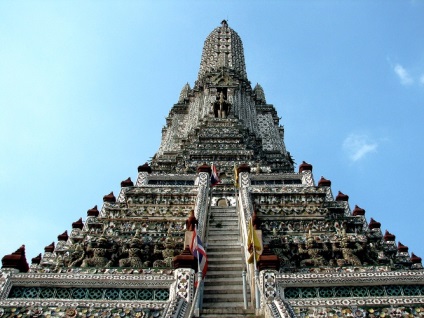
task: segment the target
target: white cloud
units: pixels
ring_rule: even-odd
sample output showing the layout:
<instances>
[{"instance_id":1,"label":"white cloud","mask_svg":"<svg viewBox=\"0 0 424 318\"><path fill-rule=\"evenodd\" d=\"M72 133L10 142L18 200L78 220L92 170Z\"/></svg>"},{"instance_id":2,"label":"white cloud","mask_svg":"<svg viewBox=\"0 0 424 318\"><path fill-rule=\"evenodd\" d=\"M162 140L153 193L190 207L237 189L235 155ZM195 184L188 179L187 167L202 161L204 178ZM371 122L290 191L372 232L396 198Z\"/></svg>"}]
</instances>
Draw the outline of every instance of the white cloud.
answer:
<instances>
[{"instance_id":1,"label":"white cloud","mask_svg":"<svg viewBox=\"0 0 424 318\"><path fill-rule=\"evenodd\" d=\"M421 85L424 85L424 73L420 78L420 80L419 80Z\"/></svg>"},{"instance_id":2,"label":"white cloud","mask_svg":"<svg viewBox=\"0 0 424 318\"><path fill-rule=\"evenodd\" d=\"M402 85L408 85L413 84L414 80L413 79L410 75L408 71L401 65L400 64L396 64L394 67L394 72L396 73L400 80Z\"/></svg>"},{"instance_id":3,"label":"white cloud","mask_svg":"<svg viewBox=\"0 0 424 318\"><path fill-rule=\"evenodd\" d=\"M350 134L343 142L343 148L353 162L355 162L361 159L366 155L373 152L376 152L378 144L376 142L370 141L368 136L364 135L354 134Z\"/></svg>"}]
</instances>

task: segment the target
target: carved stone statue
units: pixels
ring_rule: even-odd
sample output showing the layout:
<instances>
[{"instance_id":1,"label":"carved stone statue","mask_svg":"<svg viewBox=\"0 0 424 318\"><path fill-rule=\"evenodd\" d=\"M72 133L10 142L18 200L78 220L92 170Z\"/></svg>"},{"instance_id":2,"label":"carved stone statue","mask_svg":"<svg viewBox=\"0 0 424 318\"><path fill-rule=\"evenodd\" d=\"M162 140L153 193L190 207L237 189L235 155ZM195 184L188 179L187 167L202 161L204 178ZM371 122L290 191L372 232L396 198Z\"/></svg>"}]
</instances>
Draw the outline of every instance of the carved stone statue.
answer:
<instances>
[{"instance_id":1,"label":"carved stone statue","mask_svg":"<svg viewBox=\"0 0 424 318\"><path fill-rule=\"evenodd\" d=\"M71 267L79 265L81 263L85 256L85 252L81 243L75 243L72 251L70 254L69 259L69 263L68 267Z\"/></svg>"},{"instance_id":2,"label":"carved stone statue","mask_svg":"<svg viewBox=\"0 0 424 318\"><path fill-rule=\"evenodd\" d=\"M213 104L213 109L215 118L227 118L228 115L230 111L231 104L226 101L224 93L221 91L217 97L217 102L216 100Z\"/></svg>"},{"instance_id":3,"label":"carved stone statue","mask_svg":"<svg viewBox=\"0 0 424 318\"><path fill-rule=\"evenodd\" d=\"M181 251L179 251L175 249L176 245L176 243L172 238L168 236L163 244L165 248L165 249L160 250L158 246L155 246L155 248L154 253L159 254L157 253L161 253L163 258L162 260L157 260L153 262L153 267L172 267L172 263L174 256L178 255Z\"/></svg>"},{"instance_id":4,"label":"carved stone statue","mask_svg":"<svg viewBox=\"0 0 424 318\"><path fill-rule=\"evenodd\" d=\"M121 267L143 268L143 261L141 258L143 255L143 248L142 250L143 244L139 230L137 230L134 236L131 240L129 244L124 245L122 252L128 254L128 258L124 258L119 260L119 266Z\"/></svg>"},{"instance_id":5,"label":"carved stone statue","mask_svg":"<svg viewBox=\"0 0 424 318\"><path fill-rule=\"evenodd\" d=\"M189 231L194 231L195 227L198 223L198 222L194 215L194 210L191 210L189 214L189 216L187 220L186 221L186 230Z\"/></svg>"},{"instance_id":6,"label":"carved stone statue","mask_svg":"<svg viewBox=\"0 0 424 318\"><path fill-rule=\"evenodd\" d=\"M108 264L109 260L106 256L108 251L108 242L106 238L102 235L97 241L95 240L91 241L88 246L86 250L87 253L93 252L93 257L84 259L81 265L81 267L104 267Z\"/></svg>"},{"instance_id":7,"label":"carved stone statue","mask_svg":"<svg viewBox=\"0 0 424 318\"><path fill-rule=\"evenodd\" d=\"M327 245L323 243L321 248L315 240L311 234L308 234L306 244L301 244L299 247L299 254L306 254L308 258L302 260L300 263L301 266L323 266L327 263L323 254L328 251Z\"/></svg>"},{"instance_id":8,"label":"carved stone statue","mask_svg":"<svg viewBox=\"0 0 424 318\"><path fill-rule=\"evenodd\" d=\"M340 247L337 247L337 243L333 243L333 251L336 252L341 252L342 258L343 256L343 261L338 260L338 265L344 265L346 264L355 266L359 266L363 265L359 258L355 253L356 253L363 250L363 247L357 242L351 244L355 244L352 247L348 237L344 233L340 241Z\"/></svg>"}]
</instances>

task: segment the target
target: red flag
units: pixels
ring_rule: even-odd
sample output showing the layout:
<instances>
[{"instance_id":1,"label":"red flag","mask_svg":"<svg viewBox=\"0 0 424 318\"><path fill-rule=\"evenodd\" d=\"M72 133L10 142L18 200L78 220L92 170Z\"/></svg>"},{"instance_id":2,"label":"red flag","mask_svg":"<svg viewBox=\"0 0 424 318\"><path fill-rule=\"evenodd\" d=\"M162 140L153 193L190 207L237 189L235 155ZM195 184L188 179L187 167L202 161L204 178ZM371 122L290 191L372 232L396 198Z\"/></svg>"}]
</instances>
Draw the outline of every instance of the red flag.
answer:
<instances>
[{"instance_id":1,"label":"red flag","mask_svg":"<svg viewBox=\"0 0 424 318\"><path fill-rule=\"evenodd\" d=\"M211 186L215 186L217 184L221 182L221 181L218 176L216 167L213 163L211 166L212 173L211 174L211 181L210 179Z\"/></svg>"},{"instance_id":2,"label":"red flag","mask_svg":"<svg viewBox=\"0 0 424 318\"><path fill-rule=\"evenodd\" d=\"M190 247L190 252L191 250L192 255L198 259L199 269L202 273L202 277L205 277L207 271L208 265L207 256L203 246L203 244L200 238L197 233L196 228L193 232L193 235Z\"/></svg>"}]
</instances>

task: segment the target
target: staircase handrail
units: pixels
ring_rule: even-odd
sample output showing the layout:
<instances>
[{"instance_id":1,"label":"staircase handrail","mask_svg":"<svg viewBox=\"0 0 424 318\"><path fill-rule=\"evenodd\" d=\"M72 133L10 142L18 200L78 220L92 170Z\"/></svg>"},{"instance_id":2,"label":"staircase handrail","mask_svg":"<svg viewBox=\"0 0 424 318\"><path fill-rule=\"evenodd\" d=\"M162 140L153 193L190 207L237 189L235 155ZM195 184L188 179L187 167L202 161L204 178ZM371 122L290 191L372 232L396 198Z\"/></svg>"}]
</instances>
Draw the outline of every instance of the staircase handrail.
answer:
<instances>
[{"instance_id":1,"label":"staircase handrail","mask_svg":"<svg viewBox=\"0 0 424 318\"><path fill-rule=\"evenodd\" d=\"M249 286L251 286L251 282L253 277L251 271L250 267L247 262L250 255L247 249L247 242L246 240L248 231L247 227L247 223L245 217L246 213L245 213L241 196L244 188L238 187L239 191L236 187L236 211L238 216L239 226L239 234L241 238L240 243L243 248L245 265L245 268L247 275L245 275L244 279L247 280Z\"/></svg>"},{"instance_id":2,"label":"staircase handrail","mask_svg":"<svg viewBox=\"0 0 424 318\"><path fill-rule=\"evenodd\" d=\"M199 290L201 290L203 282L202 277L202 273L200 272L198 272L198 286L196 289L190 309L188 316L188 318L192 318L195 310L199 311L200 310L199 301ZM198 313L197 314L198 316Z\"/></svg>"},{"instance_id":3,"label":"staircase handrail","mask_svg":"<svg viewBox=\"0 0 424 318\"><path fill-rule=\"evenodd\" d=\"M207 193L206 201L208 205L206 209L204 232L203 230L202 234L203 234L201 238L205 245L204 247L206 251L207 249L208 241L207 243L206 238L208 238L208 236L210 221L211 208L212 200L212 195L213 187L210 186L208 190L208 195Z\"/></svg>"},{"instance_id":4,"label":"staircase handrail","mask_svg":"<svg viewBox=\"0 0 424 318\"><path fill-rule=\"evenodd\" d=\"M250 204L243 205L243 197L249 194L244 192L247 191L247 188L240 185L239 188L239 196L237 196L238 203L237 205L238 209L237 211L239 219L240 225L240 232L242 240L241 244L243 245L244 254L245 258L248 281L250 286L253 278L254 283L255 297L256 302L255 306L258 311L260 308L260 304L264 296L262 291L260 287L259 277L259 273L255 265L252 270L247 261L250 256L247 246L248 238L248 223L253 214L253 211ZM246 216L250 216L249 220L246 220ZM249 211L244 211L246 209ZM255 264L256 266L256 259Z\"/></svg>"},{"instance_id":5,"label":"staircase handrail","mask_svg":"<svg viewBox=\"0 0 424 318\"><path fill-rule=\"evenodd\" d=\"M240 227L241 243L243 247L245 264L246 270L248 274L247 277L249 277L249 286L250 284L251 279L255 273L251 273L250 266L249 267L247 261L249 258L250 254L248 253L247 246L247 241L246 241L248 234L247 220L245 218L246 213L245 213L241 200L240 196L242 195L242 191L244 191L241 187L239 191L239 197L238 195L237 200L239 200L238 205L238 209L237 211L239 219ZM250 214L252 213L247 213L248 214L252 215Z\"/></svg>"},{"instance_id":6,"label":"staircase handrail","mask_svg":"<svg viewBox=\"0 0 424 318\"><path fill-rule=\"evenodd\" d=\"M206 209L206 213L204 221L202 235L201 239L204 243L204 248L207 253L207 250L208 242L204 239L208 237L208 235L206 235L209 230L210 213L211 209L212 197L212 193L213 187L208 187L206 201L208 205ZM193 317L194 311L197 310L195 309L200 310L199 301L199 291L203 289L203 284L202 273L198 271L198 285L196 289L190 309L188 317L190 318Z\"/></svg>"}]
</instances>

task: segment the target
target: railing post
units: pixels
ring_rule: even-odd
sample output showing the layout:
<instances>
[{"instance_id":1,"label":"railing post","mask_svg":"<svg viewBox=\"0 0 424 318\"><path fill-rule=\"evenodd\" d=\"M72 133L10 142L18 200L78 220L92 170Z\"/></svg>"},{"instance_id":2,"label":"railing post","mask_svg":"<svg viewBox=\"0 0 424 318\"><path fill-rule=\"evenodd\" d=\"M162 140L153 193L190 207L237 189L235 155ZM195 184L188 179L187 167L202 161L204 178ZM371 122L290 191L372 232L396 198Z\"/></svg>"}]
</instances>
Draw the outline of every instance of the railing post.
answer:
<instances>
[{"instance_id":1,"label":"railing post","mask_svg":"<svg viewBox=\"0 0 424 318\"><path fill-rule=\"evenodd\" d=\"M260 308L260 298L259 281L259 272L256 268L255 271L255 294L256 310L259 310Z\"/></svg>"},{"instance_id":2,"label":"railing post","mask_svg":"<svg viewBox=\"0 0 424 318\"><path fill-rule=\"evenodd\" d=\"M246 270L244 270L242 271L243 287L243 295L244 305L244 309L247 309L248 304L247 299L246 281Z\"/></svg>"},{"instance_id":3,"label":"railing post","mask_svg":"<svg viewBox=\"0 0 424 318\"><path fill-rule=\"evenodd\" d=\"M197 295L197 299L193 300L196 302L195 307L194 313L196 317L199 317L200 315L201 304L202 292L202 272L199 270L197 274L198 274L198 278Z\"/></svg>"}]
</instances>

